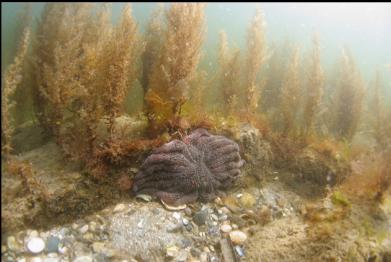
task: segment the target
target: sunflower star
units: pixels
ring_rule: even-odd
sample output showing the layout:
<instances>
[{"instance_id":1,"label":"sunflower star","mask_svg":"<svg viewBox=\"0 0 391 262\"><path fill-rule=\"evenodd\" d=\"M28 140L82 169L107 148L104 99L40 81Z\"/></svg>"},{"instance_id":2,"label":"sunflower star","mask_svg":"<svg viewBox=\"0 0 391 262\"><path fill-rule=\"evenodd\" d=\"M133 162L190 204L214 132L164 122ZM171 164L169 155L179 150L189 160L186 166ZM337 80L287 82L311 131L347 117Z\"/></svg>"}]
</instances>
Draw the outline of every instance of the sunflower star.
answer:
<instances>
[{"instance_id":1,"label":"sunflower star","mask_svg":"<svg viewBox=\"0 0 391 262\"><path fill-rule=\"evenodd\" d=\"M244 163L240 156L238 144L224 136L212 135L205 129L197 129L181 140L174 140L152 151L152 153L144 162L134 180L133 192L139 194L149 194L159 198L168 204L177 205L194 202L198 200L207 201L214 199L221 189L225 189L232 185L235 179L240 173L240 169Z\"/></svg>"}]
</instances>

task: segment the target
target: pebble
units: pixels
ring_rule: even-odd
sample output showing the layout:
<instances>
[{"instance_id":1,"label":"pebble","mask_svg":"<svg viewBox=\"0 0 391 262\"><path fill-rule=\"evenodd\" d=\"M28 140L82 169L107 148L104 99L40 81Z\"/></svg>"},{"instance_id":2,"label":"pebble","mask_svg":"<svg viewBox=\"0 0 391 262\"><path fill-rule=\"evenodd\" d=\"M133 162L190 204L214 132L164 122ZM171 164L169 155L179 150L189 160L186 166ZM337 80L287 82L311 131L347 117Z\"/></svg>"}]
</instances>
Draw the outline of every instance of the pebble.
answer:
<instances>
[{"instance_id":1,"label":"pebble","mask_svg":"<svg viewBox=\"0 0 391 262\"><path fill-rule=\"evenodd\" d=\"M236 230L237 228L238 230L238 225L236 224L232 224L232 229Z\"/></svg>"},{"instance_id":2,"label":"pebble","mask_svg":"<svg viewBox=\"0 0 391 262\"><path fill-rule=\"evenodd\" d=\"M44 258L43 262L58 262L61 260L59 258L55 257L46 257L48 258Z\"/></svg>"},{"instance_id":3,"label":"pebble","mask_svg":"<svg viewBox=\"0 0 391 262\"><path fill-rule=\"evenodd\" d=\"M214 221L218 221L218 219L217 215L213 214L212 213L211 217Z\"/></svg>"},{"instance_id":4,"label":"pebble","mask_svg":"<svg viewBox=\"0 0 391 262\"><path fill-rule=\"evenodd\" d=\"M194 214L193 219L193 220L196 224L200 226L200 225L204 225L206 221L208 213L207 210L202 210Z\"/></svg>"},{"instance_id":5,"label":"pebble","mask_svg":"<svg viewBox=\"0 0 391 262\"><path fill-rule=\"evenodd\" d=\"M35 257L31 258L32 259L28 261L30 262L43 262L42 258L38 257Z\"/></svg>"},{"instance_id":6,"label":"pebble","mask_svg":"<svg viewBox=\"0 0 391 262\"><path fill-rule=\"evenodd\" d=\"M7 238L7 245L10 250L15 251L18 249L18 245L15 237L13 236L11 236Z\"/></svg>"},{"instance_id":7,"label":"pebble","mask_svg":"<svg viewBox=\"0 0 391 262\"><path fill-rule=\"evenodd\" d=\"M104 243L102 242L95 242L94 244L93 242L92 249L95 251L93 252L100 253L104 253L104 252L106 248Z\"/></svg>"},{"instance_id":8,"label":"pebble","mask_svg":"<svg viewBox=\"0 0 391 262\"><path fill-rule=\"evenodd\" d=\"M65 246L59 246L58 251L60 254L66 254L68 252L68 248Z\"/></svg>"},{"instance_id":9,"label":"pebble","mask_svg":"<svg viewBox=\"0 0 391 262\"><path fill-rule=\"evenodd\" d=\"M28 250L33 253L39 253L43 251L45 247L45 243L42 238L37 237L33 237L28 241L27 246Z\"/></svg>"},{"instance_id":10,"label":"pebble","mask_svg":"<svg viewBox=\"0 0 391 262\"><path fill-rule=\"evenodd\" d=\"M167 257L171 257L172 258L177 256L179 252L179 250L177 246L170 246L166 248L166 253Z\"/></svg>"},{"instance_id":11,"label":"pebble","mask_svg":"<svg viewBox=\"0 0 391 262\"><path fill-rule=\"evenodd\" d=\"M177 212L175 212L174 211L173 216L175 219L180 220L181 216L181 214Z\"/></svg>"},{"instance_id":12,"label":"pebble","mask_svg":"<svg viewBox=\"0 0 391 262\"><path fill-rule=\"evenodd\" d=\"M78 256L80 257L76 257L73 261L74 262L93 262L93 258L90 256Z\"/></svg>"},{"instance_id":13,"label":"pebble","mask_svg":"<svg viewBox=\"0 0 391 262\"><path fill-rule=\"evenodd\" d=\"M144 228L143 227L144 220L142 218L137 225L138 228L140 229Z\"/></svg>"},{"instance_id":14,"label":"pebble","mask_svg":"<svg viewBox=\"0 0 391 262\"><path fill-rule=\"evenodd\" d=\"M26 262L26 258L21 258L16 261L18 262Z\"/></svg>"},{"instance_id":15,"label":"pebble","mask_svg":"<svg viewBox=\"0 0 391 262\"><path fill-rule=\"evenodd\" d=\"M89 228L89 226L87 225L85 225L83 226L79 229L79 231L82 235L83 234L87 232Z\"/></svg>"},{"instance_id":16,"label":"pebble","mask_svg":"<svg viewBox=\"0 0 391 262\"><path fill-rule=\"evenodd\" d=\"M49 253L52 252L56 252L58 251L58 247L60 242L60 239L59 238L54 236L51 236L47 238L47 250Z\"/></svg>"},{"instance_id":17,"label":"pebble","mask_svg":"<svg viewBox=\"0 0 391 262\"><path fill-rule=\"evenodd\" d=\"M237 253L239 257L244 257L245 256L243 248L242 248L239 246L235 246L234 249L236 253Z\"/></svg>"},{"instance_id":18,"label":"pebble","mask_svg":"<svg viewBox=\"0 0 391 262\"><path fill-rule=\"evenodd\" d=\"M182 220L183 225L187 226L189 224L189 220L185 218Z\"/></svg>"},{"instance_id":19,"label":"pebble","mask_svg":"<svg viewBox=\"0 0 391 262\"><path fill-rule=\"evenodd\" d=\"M200 262L208 262L208 253L204 252L202 252L200 256Z\"/></svg>"},{"instance_id":20,"label":"pebble","mask_svg":"<svg viewBox=\"0 0 391 262\"><path fill-rule=\"evenodd\" d=\"M29 235L31 237L29 238L38 237L39 235L38 231L34 230L32 230Z\"/></svg>"},{"instance_id":21,"label":"pebble","mask_svg":"<svg viewBox=\"0 0 391 262\"><path fill-rule=\"evenodd\" d=\"M219 209L223 214L228 214L232 212L227 208L227 207L223 207Z\"/></svg>"},{"instance_id":22,"label":"pebble","mask_svg":"<svg viewBox=\"0 0 391 262\"><path fill-rule=\"evenodd\" d=\"M125 205L123 204L117 204L113 210L113 212L120 212L124 210L125 210Z\"/></svg>"},{"instance_id":23,"label":"pebble","mask_svg":"<svg viewBox=\"0 0 391 262\"><path fill-rule=\"evenodd\" d=\"M167 232L171 233L175 233L180 231L182 228L182 224L178 223L176 224L169 224L167 227Z\"/></svg>"},{"instance_id":24,"label":"pebble","mask_svg":"<svg viewBox=\"0 0 391 262\"><path fill-rule=\"evenodd\" d=\"M181 262L185 262L187 260L188 256L188 252L185 250L181 250L175 259L175 261Z\"/></svg>"},{"instance_id":25,"label":"pebble","mask_svg":"<svg viewBox=\"0 0 391 262\"><path fill-rule=\"evenodd\" d=\"M235 244L240 244L246 241L247 240L247 236L244 232L236 230L229 233L231 241Z\"/></svg>"},{"instance_id":26,"label":"pebble","mask_svg":"<svg viewBox=\"0 0 391 262\"><path fill-rule=\"evenodd\" d=\"M224 225L223 224L220 228L222 232L227 233L232 231L232 229L231 225L227 224Z\"/></svg>"},{"instance_id":27,"label":"pebble","mask_svg":"<svg viewBox=\"0 0 391 262\"><path fill-rule=\"evenodd\" d=\"M95 231L97 227L97 223L93 221L92 220L89 224L89 228L91 231Z\"/></svg>"},{"instance_id":28,"label":"pebble","mask_svg":"<svg viewBox=\"0 0 391 262\"><path fill-rule=\"evenodd\" d=\"M217 219L220 221L224 221L228 219L228 216L224 214L222 215Z\"/></svg>"},{"instance_id":29,"label":"pebble","mask_svg":"<svg viewBox=\"0 0 391 262\"><path fill-rule=\"evenodd\" d=\"M83 238L86 240L93 240L94 236L92 233L89 232L85 234L84 233Z\"/></svg>"},{"instance_id":30,"label":"pebble","mask_svg":"<svg viewBox=\"0 0 391 262\"><path fill-rule=\"evenodd\" d=\"M201 253L201 250L197 248L193 247L192 247L190 251L192 256L195 257L199 257Z\"/></svg>"},{"instance_id":31,"label":"pebble","mask_svg":"<svg viewBox=\"0 0 391 262\"><path fill-rule=\"evenodd\" d=\"M184 211L187 216L191 216L192 215L192 211L188 206L187 209L186 207Z\"/></svg>"}]
</instances>

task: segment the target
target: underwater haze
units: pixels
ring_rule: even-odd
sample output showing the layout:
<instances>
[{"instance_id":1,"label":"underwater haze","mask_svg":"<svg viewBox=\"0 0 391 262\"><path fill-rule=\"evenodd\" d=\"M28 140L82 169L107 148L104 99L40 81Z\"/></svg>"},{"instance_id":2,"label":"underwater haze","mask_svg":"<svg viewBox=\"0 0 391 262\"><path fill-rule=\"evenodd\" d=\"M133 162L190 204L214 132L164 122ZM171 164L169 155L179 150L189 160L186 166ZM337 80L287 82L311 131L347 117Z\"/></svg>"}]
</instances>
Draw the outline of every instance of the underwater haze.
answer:
<instances>
[{"instance_id":1,"label":"underwater haze","mask_svg":"<svg viewBox=\"0 0 391 262\"><path fill-rule=\"evenodd\" d=\"M219 31L223 30L227 33L229 42L242 48L245 44L246 29L257 6L263 8L265 17L267 41L270 45L273 41L280 43L286 39L293 40L304 48L310 44L311 34L315 32L320 33L322 53L322 59L327 66L331 66L343 46L348 46L356 58L359 66L366 80L371 78L374 68L380 67L389 85L391 80L391 74L388 66L391 62L391 34L389 28L391 28L391 3L385 3L208 3L206 9L207 35L204 47L206 53L204 63L214 62L217 57L216 53ZM17 20L17 14L23 9L23 3L2 3L2 69L10 60L8 49L13 47L14 29ZM140 26L143 31L151 14L157 3L133 3L133 15ZM33 3L31 12L36 19L42 11L44 3ZM118 20L123 4L119 3L113 3L113 22Z\"/></svg>"},{"instance_id":2,"label":"underwater haze","mask_svg":"<svg viewBox=\"0 0 391 262\"><path fill-rule=\"evenodd\" d=\"M385 3L78 3L2 3L2 51L1 216L2 228L1 261L216 261L236 262L243 261L391 261L391 3Z\"/></svg>"}]
</instances>

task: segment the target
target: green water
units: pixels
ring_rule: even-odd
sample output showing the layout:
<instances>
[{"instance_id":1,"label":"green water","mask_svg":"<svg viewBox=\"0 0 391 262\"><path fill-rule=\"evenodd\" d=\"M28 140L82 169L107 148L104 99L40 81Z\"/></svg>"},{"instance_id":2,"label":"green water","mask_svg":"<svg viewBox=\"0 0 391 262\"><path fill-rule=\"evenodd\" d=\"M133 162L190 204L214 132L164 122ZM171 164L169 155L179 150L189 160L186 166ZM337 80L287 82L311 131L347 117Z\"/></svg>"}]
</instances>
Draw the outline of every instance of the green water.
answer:
<instances>
[{"instance_id":1,"label":"green water","mask_svg":"<svg viewBox=\"0 0 391 262\"><path fill-rule=\"evenodd\" d=\"M203 55L199 67L210 73L216 70L216 60L218 52L219 33L222 29L227 33L229 47L239 47L244 55L246 51L246 39L248 27L257 7L263 8L266 25L266 39L268 47L277 46L282 46L284 42L291 41L299 46L302 58L308 53L313 33L319 33L321 44L321 59L327 76L332 74L335 65L340 57L342 48L346 46L350 49L360 70L365 83L370 87L370 82L374 77L375 70L379 69L383 77L386 100L391 100L391 34L389 28L391 28L391 4L387 3L208 3L205 10L206 20L206 33L203 48ZM24 3L2 3L2 75L7 65L12 61L15 50L15 30L18 19L18 15L23 9ZM153 10L157 7L157 3L132 3L134 17L138 24L140 34L144 33L145 28ZM32 27L34 27L44 7L44 3L32 3ZM118 19L124 3L112 3L112 19L114 24ZM281 69L281 77L285 73ZM134 107L139 108L140 104ZM164 4L168 7L169 3Z\"/></svg>"}]
</instances>

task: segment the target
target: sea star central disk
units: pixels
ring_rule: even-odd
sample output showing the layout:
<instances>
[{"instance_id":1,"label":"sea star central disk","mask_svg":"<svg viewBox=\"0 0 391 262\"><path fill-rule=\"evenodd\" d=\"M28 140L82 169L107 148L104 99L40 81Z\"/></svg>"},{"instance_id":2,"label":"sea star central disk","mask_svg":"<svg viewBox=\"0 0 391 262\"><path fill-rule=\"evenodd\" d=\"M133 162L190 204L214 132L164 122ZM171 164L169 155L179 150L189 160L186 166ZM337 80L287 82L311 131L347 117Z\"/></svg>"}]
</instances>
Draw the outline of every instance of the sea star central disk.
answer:
<instances>
[{"instance_id":1,"label":"sea star central disk","mask_svg":"<svg viewBox=\"0 0 391 262\"><path fill-rule=\"evenodd\" d=\"M194 202L198 200L207 201L214 199L218 191L229 187L240 173L240 169L244 162L241 158L239 152L239 146L233 141L223 136L212 135L204 129L197 129L187 136L182 141L174 140L154 150L150 156L145 160L134 180L133 192L140 194L149 194L158 197L168 204L177 205Z\"/></svg>"}]
</instances>

